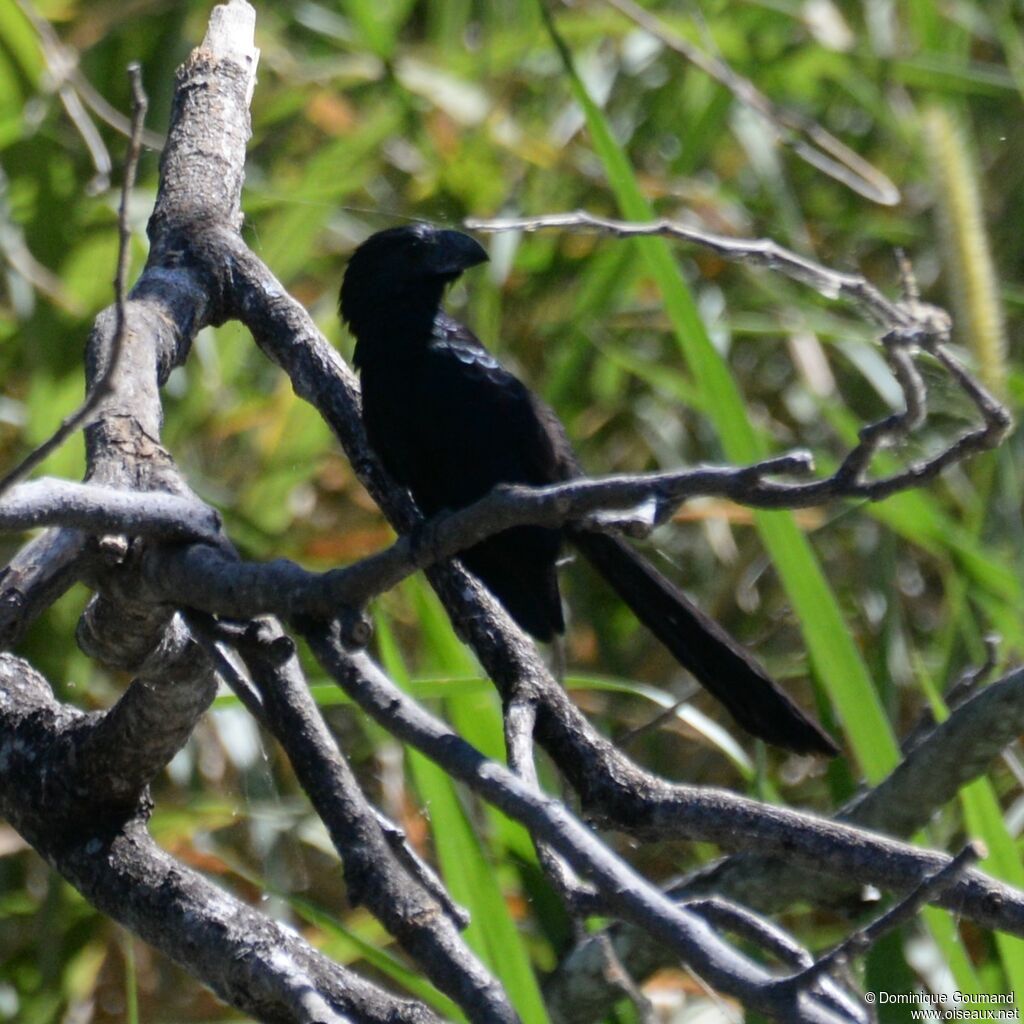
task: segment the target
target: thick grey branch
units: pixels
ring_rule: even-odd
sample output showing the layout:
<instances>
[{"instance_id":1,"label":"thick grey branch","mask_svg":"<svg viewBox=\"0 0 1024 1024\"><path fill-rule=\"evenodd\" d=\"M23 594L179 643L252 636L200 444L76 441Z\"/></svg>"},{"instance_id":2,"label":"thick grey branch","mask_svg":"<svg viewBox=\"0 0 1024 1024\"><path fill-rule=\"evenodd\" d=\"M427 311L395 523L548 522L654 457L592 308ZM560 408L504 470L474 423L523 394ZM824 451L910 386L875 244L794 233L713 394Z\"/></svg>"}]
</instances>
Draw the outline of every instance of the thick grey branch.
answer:
<instances>
[{"instance_id":1,"label":"thick grey branch","mask_svg":"<svg viewBox=\"0 0 1024 1024\"><path fill-rule=\"evenodd\" d=\"M614 913L633 921L665 943L708 983L742 1000L745 1005L792 1024L850 1021L849 1016L837 1014L814 993L773 988L771 975L721 940L702 919L672 904L654 887L613 854L558 801L545 796L495 762L490 762L443 723L426 713L391 682L365 654L351 654L325 629L312 626L306 636L318 660L353 700L394 735L418 749L507 814L522 822L536 839L551 846L582 877L593 883Z\"/></svg>"},{"instance_id":2,"label":"thick grey branch","mask_svg":"<svg viewBox=\"0 0 1024 1024\"><path fill-rule=\"evenodd\" d=\"M687 838L715 842L727 848L747 844L815 866L891 890L907 892L950 861L947 854L924 850L844 824L788 809L761 804L728 791L674 784L649 777L637 779L637 768L617 781L602 773L595 785L601 789L617 788L618 797L606 792L600 804L612 812L605 815L606 823L615 827L628 820L633 834L658 839ZM454 774L467 771L467 761L459 765L444 753L446 747L462 750L465 744L393 686L367 658L349 654L314 632L310 637L316 654L353 699L405 740L418 746ZM938 901L987 927L1024 935L1024 894L972 869ZM509 774L501 772L501 786L490 776L484 785L477 780L467 781L513 816L522 815L501 803L507 796ZM579 867L545 831L540 834L580 871ZM615 806L619 801L631 803L628 812ZM617 768L622 771L627 762L622 757ZM524 784L516 779L514 789L522 789ZM531 828L534 822L521 817Z\"/></svg>"},{"instance_id":3,"label":"thick grey branch","mask_svg":"<svg viewBox=\"0 0 1024 1024\"><path fill-rule=\"evenodd\" d=\"M1008 676L985 687L955 709L947 719L933 728L911 751L886 779L840 812L840 819L899 836L909 836L925 825L939 808L949 802L964 785L983 774L992 762L1024 729L1024 669L1018 669Z\"/></svg>"},{"instance_id":4,"label":"thick grey branch","mask_svg":"<svg viewBox=\"0 0 1024 1024\"><path fill-rule=\"evenodd\" d=\"M20 641L33 621L75 583L79 576L87 538L80 531L68 529L54 529L47 531L23 546L7 566L0 569L0 650L10 649Z\"/></svg>"},{"instance_id":5,"label":"thick grey branch","mask_svg":"<svg viewBox=\"0 0 1024 1024\"><path fill-rule=\"evenodd\" d=\"M147 656L135 679L114 706L99 716L80 742L73 783L85 797L101 795L104 802L133 807L146 787L180 750L216 695L217 681L203 652L195 644L177 616L166 630L160 645Z\"/></svg>"},{"instance_id":6,"label":"thick grey branch","mask_svg":"<svg viewBox=\"0 0 1024 1024\"><path fill-rule=\"evenodd\" d=\"M148 228L151 246L146 268L127 299L99 315L86 347L86 374L91 389L99 379L109 382L102 417L85 431L89 481L137 492L168 492L198 503L159 440L163 417L159 390L173 368L185 360L197 330L218 318L219 286L216 278L204 273L211 254L194 255L194 248L203 244L196 224L239 226L245 147L249 132L248 100L255 75L255 50L252 44L253 11L243 0L232 0L231 10L244 14L240 22L218 17L202 47L195 50L179 71L169 136L162 154L160 191ZM133 667L160 642L173 610L145 605L131 575L136 564L132 561L98 579L101 592L83 620L78 637L91 653L110 663ZM123 334L127 343L119 347L117 339Z\"/></svg>"},{"instance_id":7,"label":"thick grey branch","mask_svg":"<svg viewBox=\"0 0 1024 1024\"><path fill-rule=\"evenodd\" d=\"M291 931L258 913L158 849L138 816L125 822L123 806L93 803L91 815L83 817L74 786L67 784L76 772L73 756L81 728L89 726L89 716L54 701L48 682L18 658L0 653L0 814L93 904L186 968L230 1004L261 1021L289 1022L310 1021L310 993L315 994L335 1017L321 1018L332 1022L347 1019L365 1024L438 1024L438 1018L419 1004L398 999L328 960Z\"/></svg>"},{"instance_id":8,"label":"thick grey branch","mask_svg":"<svg viewBox=\"0 0 1024 1024\"><path fill-rule=\"evenodd\" d=\"M13 487L0 501L0 530L25 530L43 526L64 526L95 534L119 534L170 539L199 538L215 539L219 536L221 521L217 511L192 499L170 494L132 492L99 485L44 478Z\"/></svg>"},{"instance_id":9,"label":"thick grey branch","mask_svg":"<svg viewBox=\"0 0 1024 1024\"><path fill-rule=\"evenodd\" d=\"M83 620L79 635L89 650L108 662L141 669L139 677L108 715L88 719L54 708L53 721L69 726L55 739L52 767L44 771L45 715L34 715L27 735L14 721L0 732L6 753L28 750L50 796L63 790L79 794L81 780L111 782L92 793L91 813L76 819L84 804L41 799L30 785L5 785L20 777L3 772L3 813L90 900L185 965L231 1003L263 1020L308 1021L314 995L325 1020L435 1020L424 1008L387 997L325 961L300 942L195 877L155 849L137 819L124 826L131 796L182 742L213 693L207 662L197 669L193 651L169 628L174 610L151 603L138 587L132 544L121 552L101 551L90 569L102 591ZM162 187L150 226L151 258L132 292L98 317L87 346L87 384L91 394L103 387L102 417L85 431L91 485L182 496L198 507L159 440L162 420L159 387L187 354L196 331L219 316L221 281L207 270L218 258L202 248L202 229L218 223L237 230L248 121L247 103L256 73L249 6L233 0L230 13L249 13L249 45L221 18L180 73L172 129L164 154ZM10 617L11 633L20 633L28 617L69 580L53 566L69 547L69 531L56 531L34 549L50 563L36 570L27 557L5 577L4 599L20 605ZM130 499L113 504L114 516L129 514ZM209 536L215 521L206 521L200 532ZM63 755L76 752L74 771Z\"/></svg>"},{"instance_id":10,"label":"thick grey branch","mask_svg":"<svg viewBox=\"0 0 1024 1024\"><path fill-rule=\"evenodd\" d=\"M536 696L538 739L579 792L587 811L614 827L652 836L709 839L727 846L758 845L858 880L905 891L946 861L944 855L928 853L880 837L866 843L863 833L776 808L763 808L733 795L672 785L647 774L596 733L549 674L530 643L487 594L459 566L436 566L427 572L457 626L473 646L484 667L504 695ZM315 405L336 432L358 474L399 532L411 532L421 523L406 493L389 482L367 445L360 420L357 382L338 354L321 336L305 312L278 284L255 256L238 244L233 262L239 316L250 328L261 347L287 371L297 393ZM974 871L945 897L984 924L1012 931L1024 929L1024 897ZM895 308L889 316L904 325L907 315ZM884 310L892 304L878 296Z\"/></svg>"},{"instance_id":11,"label":"thick grey branch","mask_svg":"<svg viewBox=\"0 0 1024 1024\"><path fill-rule=\"evenodd\" d=\"M937 810L953 799L962 786L984 773L995 758L1024 730L1024 670L1019 670L988 686L957 707L946 721L932 728L885 780L860 796L838 814L841 821L895 836L910 836L929 822ZM796 865L789 856L766 856L747 851L727 858L672 887L673 896L691 901L698 893L714 892L769 914L812 896L818 904L844 903L857 908L865 879L836 872L813 871L804 861ZM603 979L601 951L591 939L578 945L562 962L546 986L546 994L559 1018L580 1024L600 1019L619 996L615 988ZM609 930L618 955L637 976L644 977L672 961L665 951L637 928L617 924Z\"/></svg>"},{"instance_id":12,"label":"thick grey branch","mask_svg":"<svg viewBox=\"0 0 1024 1024\"><path fill-rule=\"evenodd\" d=\"M438 902L436 878L430 890L400 863L373 807L369 804L318 711L294 651L288 640L268 623L240 635L236 646L263 701L264 723L285 749L299 780L325 825L343 862L350 900L354 905L363 904L395 935L435 984L457 1002L471 1020L485 1024L514 1024L518 1019L504 992L463 942L458 929L466 923L463 911L455 922L450 898Z\"/></svg>"},{"instance_id":13,"label":"thick grey branch","mask_svg":"<svg viewBox=\"0 0 1024 1024\"><path fill-rule=\"evenodd\" d=\"M156 209L150 222L151 260L130 296L98 319L88 347L88 384L111 380L103 417L86 432L90 481L107 486L188 496L188 490L161 444L159 386L184 358L199 327L235 315L249 325L262 348L287 371L297 392L313 402L336 431L360 476L401 532L422 524L410 500L385 477L366 445L358 415L358 389L348 368L238 235L248 111L258 55L251 42L251 7L235 0L213 18L209 34L180 71ZM700 836L728 846L745 842L904 892L948 860L845 827L721 794L662 783L639 770L595 733L550 677L532 647L497 606L456 566L433 565L430 577L506 698L524 699L536 714L536 735L579 791L586 808L611 824L643 835ZM481 756L384 685L369 660L346 653L316 625L309 630L320 656L395 733L419 744L449 770L527 824L597 890L613 912L640 924L699 970L709 982L782 1020L834 1023L858 1018L806 986L773 987L771 976L720 940L700 918L674 906L609 852L558 803ZM167 716L153 716L165 698L137 683L102 721L111 736L128 738L165 728L153 758L139 765L130 783L137 786L184 735L200 708L208 679L185 665L192 652L168 647L173 611L141 588L136 545L129 545L123 561L93 569L102 591L84 621L83 636L91 651L118 664L137 665L156 647L181 658L186 690ZM645 480L573 482L564 493L494 494L491 508L442 521L351 572L345 584L355 604L391 580L463 548L474 529L490 530L500 515L579 516L636 503L623 500L629 487L657 504L653 521L695 484L691 473ZM949 323L920 304L892 303L850 275L832 276L823 285L859 299L886 326L889 357L907 398L907 412L875 426L828 486L875 497L887 483L863 480L872 452L905 432L923 408L907 346L928 346L975 402L986 424L949 448L949 461L991 443L1006 428L1005 412L956 365L940 344ZM947 895L961 911L995 926L1024 930L1024 899L977 872L969 872ZM282 562L259 581L217 546L188 544L165 558L219 557L236 612L266 585L288 577L297 589L338 586L345 572L311 581ZM324 979L278 950L266 962L280 969L264 983L295 1000L312 987L339 1019L364 1012L336 1003ZM821 500L823 482L786 485L763 479L783 463L735 471L719 486L744 487L751 502L774 500L775 489L788 486L787 500ZM431 899L424 929L400 934L412 945L456 948L449 907ZM497 994L487 1003L490 978L470 971L452 982L467 1000L477 990L474 1019L507 1019L505 1005ZM784 266L795 277L822 286L821 269L780 249L749 252L748 261ZM394 863L377 819L360 803L344 821L372 838L368 846ZM177 601L222 611L225 606L185 588L185 577L166 579L166 594ZM114 897L92 888L81 872L103 868L83 861L68 865L67 875L100 905ZM120 858L122 837L137 852L146 842L136 821L99 850ZM934 460L905 472L901 487L939 471ZM355 797L339 783L317 798L321 804ZM267 687L282 682L280 673L251 668ZM147 891L126 886L121 899L144 901ZM136 639L126 647L117 638L128 622ZM78 746L92 723L73 721ZM323 741L316 723L305 738ZM299 616L311 608L294 604L289 614ZM274 699L264 687L262 709Z\"/></svg>"}]
</instances>

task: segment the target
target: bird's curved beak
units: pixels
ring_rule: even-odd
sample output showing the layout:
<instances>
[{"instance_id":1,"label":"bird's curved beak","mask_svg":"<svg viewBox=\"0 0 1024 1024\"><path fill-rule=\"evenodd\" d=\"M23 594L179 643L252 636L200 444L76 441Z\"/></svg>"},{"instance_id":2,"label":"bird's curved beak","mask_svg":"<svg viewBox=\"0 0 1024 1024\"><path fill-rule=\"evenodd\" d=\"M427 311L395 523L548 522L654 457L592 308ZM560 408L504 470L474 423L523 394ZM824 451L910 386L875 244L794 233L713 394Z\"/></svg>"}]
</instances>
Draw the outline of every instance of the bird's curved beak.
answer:
<instances>
[{"instance_id":1,"label":"bird's curved beak","mask_svg":"<svg viewBox=\"0 0 1024 1024\"><path fill-rule=\"evenodd\" d=\"M475 239L464 233L452 230L445 230L438 233L430 255L431 268L435 273L445 276L456 276L469 268L488 261L487 252Z\"/></svg>"}]
</instances>

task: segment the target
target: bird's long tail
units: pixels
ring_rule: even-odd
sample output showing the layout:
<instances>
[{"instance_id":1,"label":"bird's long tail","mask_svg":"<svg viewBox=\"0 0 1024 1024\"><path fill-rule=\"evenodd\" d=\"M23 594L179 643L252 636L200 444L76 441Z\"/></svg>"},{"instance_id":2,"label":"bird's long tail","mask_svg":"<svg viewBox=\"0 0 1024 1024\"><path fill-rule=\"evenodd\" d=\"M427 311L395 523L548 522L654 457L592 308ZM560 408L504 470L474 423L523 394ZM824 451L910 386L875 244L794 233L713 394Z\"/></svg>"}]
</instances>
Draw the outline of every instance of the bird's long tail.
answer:
<instances>
[{"instance_id":1,"label":"bird's long tail","mask_svg":"<svg viewBox=\"0 0 1024 1024\"><path fill-rule=\"evenodd\" d=\"M800 753L836 754L837 748L832 739L785 694L758 663L721 626L694 606L683 593L623 540L609 535L574 529L570 535L572 541L646 627L667 647L679 663L718 699L748 732L770 743Z\"/></svg>"}]
</instances>

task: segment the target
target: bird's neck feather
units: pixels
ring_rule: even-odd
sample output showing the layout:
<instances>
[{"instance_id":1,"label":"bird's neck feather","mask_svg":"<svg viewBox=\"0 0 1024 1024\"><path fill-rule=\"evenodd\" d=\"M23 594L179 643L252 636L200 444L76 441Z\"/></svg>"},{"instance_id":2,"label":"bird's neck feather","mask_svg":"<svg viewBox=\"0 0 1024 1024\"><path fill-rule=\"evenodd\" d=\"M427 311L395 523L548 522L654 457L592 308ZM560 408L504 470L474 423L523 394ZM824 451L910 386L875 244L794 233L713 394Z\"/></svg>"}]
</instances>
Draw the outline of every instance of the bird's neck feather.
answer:
<instances>
[{"instance_id":1,"label":"bird's neck feather","mask_svg":"<svg viewBox=\"0 0 1024 1024\"><path fill-rule=\"evenodd\" d=\"M398 296L380 296L365 302L350 320L350 327L356 339L355 358L357 367L378 358L399 359L416 355L424 351L431 338L435 319L441 310L443 286L433 283L429 286L409 290Z\"/></svg>"}]
</instances>

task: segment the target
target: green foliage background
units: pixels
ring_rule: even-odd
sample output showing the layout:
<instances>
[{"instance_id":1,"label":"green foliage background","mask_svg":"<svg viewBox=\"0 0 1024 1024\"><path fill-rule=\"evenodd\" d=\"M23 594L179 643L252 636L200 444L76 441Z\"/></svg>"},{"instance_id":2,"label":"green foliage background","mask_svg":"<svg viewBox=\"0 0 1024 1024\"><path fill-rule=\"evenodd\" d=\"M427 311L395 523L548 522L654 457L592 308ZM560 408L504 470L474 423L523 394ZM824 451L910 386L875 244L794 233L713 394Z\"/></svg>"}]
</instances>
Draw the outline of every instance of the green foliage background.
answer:
<instances>
[{"instance_id":1,"label":"green foliage background","mask_svg":"<svg viewBox=\"0 0 1024 1024\"><path fill-rule=\"evenodd\" d=\"M1024 303L1024 43L1019 0L840 4L825 0L708 0L651 4L672 28L717 53L771 97L822 123L898 183L902 204L884 209L857 197L775 144L773 131L713 82L597 0L552 8L562 53L536 2L325 1L258 5L259 73L245 195L247 239L347 356L352 346L333 314L344 256L366 233L411 216L456 226L463 217L585 209L610 214L692 217L711 231L774 239L840 269L858 269L891 293L897 288L893 246L909 251L927 299L954 309L964 356L1016 409L1024 391L1018 342ZM651 554L843 736L849 756L822 770L755 747L744 735L731 747L697 716L630 739L630 753L660 774L826 811L893 766L897 739L959 672L984 660L983 636L999 632L1001 665L1016 663L1024 646L1020 442L1014 434L1002 450L888 502L757 517L723 502L696 502L656 538ZM452 306L559 411L592 473L747 459L799 445L813 450L823 470L836 463L861 423L889 411L894 389L868 328L851 312L785 280L682 247L575 235L493 236L492 263L453 291ZM103 183L63 102L44 36L14 0L0 0L0 380L0 464L7 465L48 434L81 395L81 352L93 315L112 300L117 188ZM250 557L287 556L318 569L377 550L391 536L326 430L235 324L204 332L167 387L165 443ZM293 923L327 952L450 1011L362 910L348 907L330 848L275 748L225 699L158 788L154 832L178 856ZM468 938L501 976L527 1022L545 1020L537 986L570 941L570 925L540 878L526 835L349 710L327 684L316 689L369 791L438 862L475 919ZM238 1020L168 963L99 916L0 826L0 1021ZM51 1L38 6L98 93L127 110L127 61L142 62L153 130L165 129L175 68L204 34L209 3ZM687 691L669 659L581 566L564 572L571 616L569 685L608 735L623 737ZM413 581L376 604L378 651L389 668L489 754L502 756L496 702L423 583ZM868 957L866 985L894 992L915 984L1024 995L1022 946L933 912ZM945 848L981 834L993 853L985 868L1020 885L1021 771L1014 749L918 839ZM88 708L107 706L125 684L76 651L72 628L87 595L75 589L34 628L22 649L68 699ZM936 374L933 418L901 458L925 455L965 425L969 410ZM697 866L715 852L684 844L622 851L656 878ZM850 926L835 915L796 908L785 920L813 949L827 946ZM133 203L135 270L145 259L144 227L156 188L157 154L145 154ZM703 1006L693 979L668 972L657 988L667 1007ZM74 478L83 472L79 438L49 460L44 472ZM125 140L96 120L117 167ZM732 728L701 695L696 709ZM23 538L2 539L5 558Z\"/></svg>"}]
</instances>

